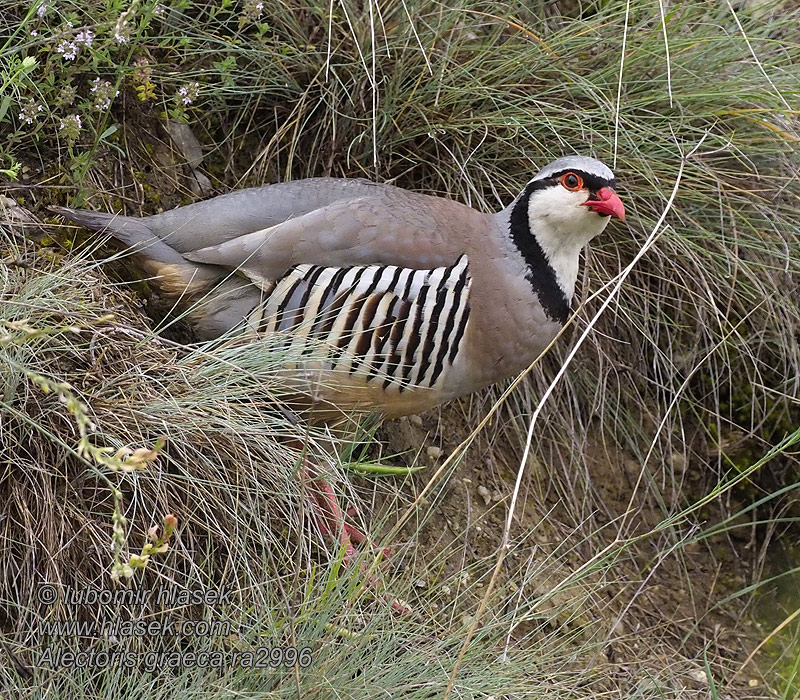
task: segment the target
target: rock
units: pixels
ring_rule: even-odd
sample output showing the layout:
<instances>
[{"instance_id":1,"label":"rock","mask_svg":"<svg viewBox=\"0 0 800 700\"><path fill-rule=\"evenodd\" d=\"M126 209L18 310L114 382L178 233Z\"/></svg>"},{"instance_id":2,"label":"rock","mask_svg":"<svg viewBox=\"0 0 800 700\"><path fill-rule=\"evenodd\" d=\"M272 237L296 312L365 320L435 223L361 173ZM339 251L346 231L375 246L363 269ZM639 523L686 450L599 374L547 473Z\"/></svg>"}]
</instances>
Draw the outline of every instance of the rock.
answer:
<instances>
[{"instance_id":1,"label":"rock","mask_svg":"<svg viewBox=\"0 0 800 700\"><path fill-rule=\"evenodd\" d=\"M698 669L691 670L688 675L691 679L700 685L707 687L709 686L709 679L705 669Z\"/></svg>"},{"instance_id":2,"label":"rock","mask_svg":"<svg viewBox=\"0 0 800 700\"><path fill-rule=\"evenodd\" d=\"M185 159L191 171L189 184L193 193L202 197L210 195L213 189L209 178L198 170L203 160L203 153L201 144L187 124L175 121L170 121L165 125L173 143Z\"/></svg>"},{"instance_id":3,"label":"rock","mask_svg":"<svg viewBox=\"0 0 800 700\"><path fill-rule=\"evenodd\" d=\"M442 449L437 446L429 446L426 451L428 457L432 460L438 460L442 453Z\"/></svg>"},{"instance_id":4,"label":"rock","mask_svg":"<svg viewBox=\"0 0 800 700\"><path fill-rule=\"evenodd\" d=\"M168 121L165 126L174 145L179 150L189 166L194 170L202 163L203 157L203 153L201 144L192 131L188 124L176 121Z\"/></svg>"}]
</instances>

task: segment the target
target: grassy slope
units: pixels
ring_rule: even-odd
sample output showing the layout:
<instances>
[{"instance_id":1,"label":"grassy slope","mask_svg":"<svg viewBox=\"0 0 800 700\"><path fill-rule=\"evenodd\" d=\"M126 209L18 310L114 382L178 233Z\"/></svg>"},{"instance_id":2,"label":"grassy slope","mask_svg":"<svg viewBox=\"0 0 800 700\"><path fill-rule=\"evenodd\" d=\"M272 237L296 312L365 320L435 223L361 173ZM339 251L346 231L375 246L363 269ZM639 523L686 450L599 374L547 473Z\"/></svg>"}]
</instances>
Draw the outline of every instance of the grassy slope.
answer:
<instances>
[{"instance_id":1,"label":"grassy slope","mask_svg":"<svg viewBox=\"0 0 800 700\"><path fill-rule=\"evenodd\" d=\"M511 6L387 2L369 7L285 4L254 19L247 6L136 5L126 19L104 5L58 3L41 18L6 0L2 19L17 35L0 49L12 103L0 122L11 135L6 153L28 166L27 177L45 188L10 191L30 204L88 200L93 207L157 208L191 200L186 179L157 123L162 110L187 120L206 146L204 167L218 188L311 175L366 175L496 209L552 156L588 151L614 165L630 214L629 225L593 245L580 286L586 299L631 260L664 210L685 154L704 143L685 163L678 193L659 238L635 269L543 409L535 434L534 459L549 470L527 479L526 528L512 531L516 554L461 668L456 687L465 698L503 695L591 697L618 688L628 697L706 696L697 675L708 655L716 681L736 696L749 692L731 672L743 658L737 645L710 635L715 592L681 619L653 610L653 583L679 581L693 600L696 548L732 568L728 583L739 589L764 575L730 563L745 542L708 533L741 531L732 517L750 501L767 498L745 518L767 523L757 529L759 545L791 536L782 513L793 492L777 495L777 485L797 482L796 463L775 459L745 488L716 490L798 426L798 251L797 178L798 16L786 10L771 19L702 2L672 9L662 23L658 3L646 3L626 17L624 2L561 8L569 17ZM275 695L366 696L440 697L495 559L491 551L467 564L469 583L451 570L468 535L461 533L391 584L429 617L424 624L392 618L382 601L355 595L347 578L339 579L301 523L291 472L296 456L279 438L295 429L270 411L269 358L243 349L185 352L153 342L140 319L91 262L46 262L16 241L9 244L32 268L5 268L4 320L30 319L4 342L4 447L16 466L0 477L7 509L2 520L4 607L0 616L12 653L30 664L41 645L36 621L53 610L34 601L35 581L106 584L113 486L121 490L131 532L120 555L139 549L147 528L172 509L181 515L180 545L136 576L142 586L224 584L236 590L235 605L211 612L240 626L239 636L186 641L225 650L276 643L313 645L315 661L310 673L152 671L131 679L119 668L89 681L91 672L42 674L27 684L8 670L5 688L53 682L66 698L105 684L118 697L173 697L228 687ZM101 431L97 444L148 446L163 432L170 437L167 455L135 476L108 472L75 455L75 419L30 380L31 371L72 382ZM606 289L579 311L577 324L526 387L513 394L485 440L512 465L534 408L578 334L606 296ZM56 47L88 25L97 36L67 62ZM96 76L120 91L110 111L97 108ZM620 658L604 657L613 622L624 617L626 630L615 642ZM41 63L29 74L8 62L23 52ZM30 100L43 108L31 125L16 118ZM61 122L72 113L82 118L73 140ZM196 83L200 94L187 106L178 91ZM613 466L623 464L627 484L616 485ZM530 554L539 533L548 556ZM420 594L412 585L419 577L434 584ZM469 426L485 410L474 401ZM398 516L386 494L389 526ZM118 314L114 322L96 322L108 310ZM510 641L509 664L496 660Z\"/></svg>"}]
</instances>

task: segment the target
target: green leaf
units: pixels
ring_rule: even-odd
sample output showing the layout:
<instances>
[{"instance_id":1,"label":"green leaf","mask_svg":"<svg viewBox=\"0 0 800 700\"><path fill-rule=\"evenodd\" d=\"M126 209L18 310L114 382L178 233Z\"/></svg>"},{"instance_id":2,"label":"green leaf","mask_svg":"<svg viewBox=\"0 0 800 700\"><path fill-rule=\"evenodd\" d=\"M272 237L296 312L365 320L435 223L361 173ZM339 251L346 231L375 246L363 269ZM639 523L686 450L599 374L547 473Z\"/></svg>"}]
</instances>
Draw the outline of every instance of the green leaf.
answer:
<instances>
[{"instance_id":1,"label":"green leaf","mask_svg":"<svg viewBox=\"0 0 800 700\"><path fill-rule=\"evenodd\" d=\"M112 125L105 129L102 134L100 134L99 138L101 141L112 135L118 131L118 125Z\"/></svg>"},{"instance_id":2,"label":"green leaf","mask_svg":"<svg viewBox=\"0 0 800 700\"><path fill-rule=\"evenodd\" d=\"M12 100L11 96L7 95L2 98L0 102L0 122L3 121L6 114L10 105Z\"/></svg>"},{"instance_id":3,"label":"green leaf","mask_svg":"<svg viewBox=\"0 0 800 700\"><path fill-rule=\"evenodd\" d=\"M407 467L384 465L379 463L361 462L350 462L342 464L346 469L367 475L374 476L406 476L426 468L422 466L412 467Z\"/></svg>"}]
</instances>

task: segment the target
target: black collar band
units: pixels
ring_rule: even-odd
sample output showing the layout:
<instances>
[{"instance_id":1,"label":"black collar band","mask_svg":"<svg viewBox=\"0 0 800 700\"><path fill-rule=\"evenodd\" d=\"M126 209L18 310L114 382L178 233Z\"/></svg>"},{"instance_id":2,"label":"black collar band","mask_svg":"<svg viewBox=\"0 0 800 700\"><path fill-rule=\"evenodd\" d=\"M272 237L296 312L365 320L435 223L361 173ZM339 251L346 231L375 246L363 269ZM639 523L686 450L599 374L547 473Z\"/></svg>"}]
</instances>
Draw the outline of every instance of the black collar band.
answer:
<instances>
[{"instance_id":1,"label":"black collar band","mask_svg":"<svg viewBox=\"0 0 800 700\"><path fill-rule=\"evenodd\" d=\"M528 212L529 199L533 192L554 185L550 179L530 182L511 209L510 224L510 232L512 240L527 264L526 278L530 283L548 317L552 320L564 324L568 319L570 303L558 283L555 272L547 260L541 247L530 227Z\"/></svg>"}]
</instances>

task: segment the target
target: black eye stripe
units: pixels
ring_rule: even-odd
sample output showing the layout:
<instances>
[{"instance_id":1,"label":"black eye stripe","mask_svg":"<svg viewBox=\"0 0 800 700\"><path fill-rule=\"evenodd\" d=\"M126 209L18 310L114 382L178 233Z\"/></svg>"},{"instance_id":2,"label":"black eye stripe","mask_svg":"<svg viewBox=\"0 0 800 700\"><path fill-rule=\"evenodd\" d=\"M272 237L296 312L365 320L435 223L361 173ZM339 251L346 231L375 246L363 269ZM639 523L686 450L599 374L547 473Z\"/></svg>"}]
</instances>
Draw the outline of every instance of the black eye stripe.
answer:
<instances>
[{"instance_id":1,"label":"black eye stripe","mask_svg":"<svg viewBox=\"0 0 800 700\"><path fill-rule=\"evenodd\" d=\"M595 192L604 187L609 187L615 190L616 184L615 179L609 180L600 176L574 169L567 169L554 173L543 181L552 182L558 182L565 174L573 173L583 178L584 186L591 191Z\"/></svg>"}]
</instances>

